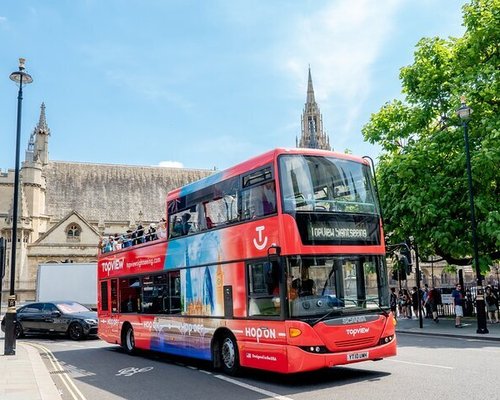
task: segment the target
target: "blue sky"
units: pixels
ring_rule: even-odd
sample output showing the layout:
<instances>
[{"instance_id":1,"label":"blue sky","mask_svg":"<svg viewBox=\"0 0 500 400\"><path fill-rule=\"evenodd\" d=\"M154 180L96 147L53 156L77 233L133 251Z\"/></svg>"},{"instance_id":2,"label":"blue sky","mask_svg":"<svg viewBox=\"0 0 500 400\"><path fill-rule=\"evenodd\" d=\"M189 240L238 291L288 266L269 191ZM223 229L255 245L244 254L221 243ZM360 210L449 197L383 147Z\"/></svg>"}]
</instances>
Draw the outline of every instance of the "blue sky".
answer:
<instances>
[{"instance_id":1,"label":"blue sky","mask_svg":"<svg viewBox=\"0 0 500 400\"><path fill-rule=\"evenodd\" d=\"M17 70L19 57L27 58L26 69L35 81L24 89L21 159L30 135L38 121L41 103L45 101L48 126L51 130L49 154L51 160L140 165L181 165L188 168L225 168L275 147L295 147L295 137L300 135L300 120L306 97L307 73L310 64L316 97L331 144L338 151L349 149L355 154L377 157L380 148L363 141L361 128L386 101L400 96L399 68L412 62L415 45L420 38L434 36L446 37L463 35L461 8L465 1L451 0L341 0L329 1L311 0L199 1L181 0L20 0L3 2L0 8L0 110L0 169L14 168L17 100L17 87L9 78L10 73Z\"/></svg>"}]
</instances>

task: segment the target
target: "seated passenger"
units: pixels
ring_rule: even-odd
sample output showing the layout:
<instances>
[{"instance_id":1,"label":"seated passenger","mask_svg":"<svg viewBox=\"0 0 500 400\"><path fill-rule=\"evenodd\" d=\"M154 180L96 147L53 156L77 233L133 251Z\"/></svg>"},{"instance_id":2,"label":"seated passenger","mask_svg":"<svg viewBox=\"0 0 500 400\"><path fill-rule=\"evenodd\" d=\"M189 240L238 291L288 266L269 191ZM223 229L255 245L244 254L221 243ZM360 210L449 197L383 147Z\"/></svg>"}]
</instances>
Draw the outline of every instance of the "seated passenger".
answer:
<instances>
[{"instance_id":1,"label":"seated passenger","mask_svg":"<svg viewBox=\"0 0 500 400\"><path fill-rule=\"evenodd\" d=\"M112 251L112 245L109 240L108 238L102 238L102 252L105 253Z\"/></svg>"},{"instance_id":2,"label":"seated passenger","mask_svg":"<svg viewBox=\"0 0 500 400\"><path fill-rule=\"evenodd\" d=\"M180 218L176 217L175 217L172 223L172 227L171 236L174 237L181 236L182 234L182 222Z\"/></svg>"},{"instance_id":3,"label":"seated passenger","mask_svg":"<svg viewBox=\"0 0 500 400\"><path fill-rule=\"evenodd\" d=\"M133 244L135 245L139 244L144 243L144 229L142 225L140 223L137 227L137 228L134 233L134 239Z\"/></svg>"},{"instance_id":4,"label":"seated passenger","mask_svg":"<svg viewBox=\"0 0 500 400\"><path fill-rule=\"evenodd\" d=\"M167 234L166 229L166 222L164 218L160 221L157 233L158 238L161 239L166 238Z\"/></svg>"},{"instance_id":5,"label":"seated passenger","mask_svg":"<svg viewBox=\"0 0 500 400\"><path fill-rule=\"evenodd\" d=\"M191 223L189 221L191 217L191 214L187 213L186 213L182 215L181 230L181 234L183 235L187 235L189 232L191 227Z\"/></svg>"},{"instance_id":6,"label":"seated passenger","mask_svg":"<svg viewBox=\"0 0 500 400\"><path fill-rule=\"evenodd\" d=\"M148 230L146 237L146 241L152 241L157 239L158 238L156 232L156 225L155 223L151 223Z\"/></svg>"},{"instance_id":7,"label":"seated passenger","mask_svg":"<svg viewBox=\"0 0 500 400\"><path fill-rule=\"evenodd\" d=\"M132 246L132 233L133 233L131 229L128 229L125 235L123 235L123 239L122 248L124 248Z\"/></svg>"}]
</instances>

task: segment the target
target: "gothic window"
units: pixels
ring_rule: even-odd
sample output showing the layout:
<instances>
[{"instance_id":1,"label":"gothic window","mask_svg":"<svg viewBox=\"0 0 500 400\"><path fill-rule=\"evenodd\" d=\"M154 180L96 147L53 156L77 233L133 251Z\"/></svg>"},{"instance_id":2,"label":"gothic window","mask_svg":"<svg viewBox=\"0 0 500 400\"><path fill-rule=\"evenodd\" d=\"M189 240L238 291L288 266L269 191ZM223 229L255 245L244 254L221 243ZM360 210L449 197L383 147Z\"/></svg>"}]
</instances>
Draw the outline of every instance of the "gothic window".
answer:
<instances>
[{"instance_id":1,"label":"gothic window","mask_svg":"<svg viewBox=\"0 0 500 400\"><path fill-rule=\"evenodd\" d=\"M80 241L81 229L77 224L73 223L68 226L66 230L67 238L68 241Z\"/></svg>"}]
</instances>

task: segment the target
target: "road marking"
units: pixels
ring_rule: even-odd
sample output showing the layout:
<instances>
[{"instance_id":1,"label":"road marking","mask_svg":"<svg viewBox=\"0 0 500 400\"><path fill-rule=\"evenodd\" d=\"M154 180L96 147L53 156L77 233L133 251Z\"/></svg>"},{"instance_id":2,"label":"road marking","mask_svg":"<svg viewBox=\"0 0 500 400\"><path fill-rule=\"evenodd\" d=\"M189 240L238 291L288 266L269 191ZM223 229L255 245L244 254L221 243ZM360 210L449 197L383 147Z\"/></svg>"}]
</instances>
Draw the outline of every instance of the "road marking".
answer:
<instances>
[{"instance_id":1,"label":"road marking","mask_svg":"<svg viewBox=\"0 0 500 400\"><path fill-rule=\"evenodd\" d=\"M72 380L66 372L62 367L57 359L49 349L39 344L31 343L25 343L32 346L45 353L51 364L55 372L60 376L61 380L66 388L73 399L78 400L87 400L86 398L76 386Z\"/></svg>"},{"instance_id":2,"label":"road marking","mask_svg":"<svg viewBox=\"0 0 500 400\"><path fill-rule=\"evenodd\" d=\"M120 370L119 370L117 374L114 375L119 376L128 376L126 377L132 376L138 373L147 372L148 372L154 369L154 367L145 367L141 368L133 367L127 367Z\"/></svg>"},{"instance_id":3,"label":"road marking","mask_svg":"<svg viewBox=\"0 0 500 400\"><path fill-rule=\"evenodd\" d=\"M214 375L214 377L247 389L267 396L274 399L281 400L293 400L292 398L285 396L280 395L276 393L251 385L249 385L231 378L221 375Z\"/></svg>"},{"instance_id":4,"label":"road marking","mask_svg":"<svg viewBox=\"0 0 500 400\"><path fill-rule=\"evenodd\" d=\"M403 363L412 365L423 366L439 368L444 369L448 369L452 370L456 368L453 367L436 365L432 364L430 364L420 363L404 361L391 359L386 359L387 361L399 363Z\"/></svg>"},{"instance_id":5,"label":"road marking","mask_svg":"<svg viewBox=\"0 0 500 400\"><path fill-rule=\"evenodd\" d=\"M209 371L205 371L207 370L200 369L199 371L208 375L212 375L213 374Z\"/></svg>"}]
</instances>

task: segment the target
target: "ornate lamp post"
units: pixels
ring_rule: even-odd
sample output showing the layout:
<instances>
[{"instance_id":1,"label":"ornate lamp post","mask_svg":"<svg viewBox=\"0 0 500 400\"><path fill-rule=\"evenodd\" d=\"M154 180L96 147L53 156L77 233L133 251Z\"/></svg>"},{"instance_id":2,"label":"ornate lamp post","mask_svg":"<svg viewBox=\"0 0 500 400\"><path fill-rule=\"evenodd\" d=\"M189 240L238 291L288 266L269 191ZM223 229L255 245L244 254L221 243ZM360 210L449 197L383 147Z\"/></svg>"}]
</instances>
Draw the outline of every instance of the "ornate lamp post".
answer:
<instances>
[{"instance_id":1,"label":"ornate lamp post","mask_svg":"<svg viewBox=\"0 0 500 400\"><path fill-rule=\"evenodd\" d=\"M476 231L476 226L474 201L472 179L470 155L469 149L468 126L468 122L473 110L467 106L464 95L461 98L461 107L457 110L457 114L462 121L464 131L464 135L466 158L466 163L468 178L468 184L470 205L471 223L474 259L477 283L476 300L477 324L478 324L477 331L478 334L484 334L489 333L486 323L486 316L484 294L482 283L482 278L480 269L478 247Z\"/></svg>"},{"instance_id":2,"label":"ornate lamp post","mask_svg":"<svg viewBox=\"0 0 500 400\"><path fill-rule=\"evenodd\" d=\"M19 170L20 148L21 125L22 105L22 93L23 85L29 84L33 82L32 76L25 72L25 58L19 58L19 70L10 74L10 79L19 85L17 112L17 127L16 146L15 169L14 191L13 202L13 216L12 225L11 246L10 289L8 301L8 307L5 319L6 323L5 328L5 342L4 355L15 355L16 348L15 323L17 319L16 310L15 281L16 254L17 246L17 233L18 213L19 191Z\"/></svg>"}]
</instances>

